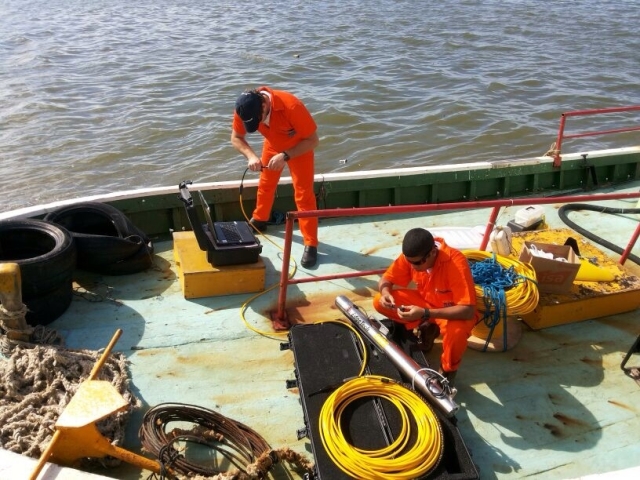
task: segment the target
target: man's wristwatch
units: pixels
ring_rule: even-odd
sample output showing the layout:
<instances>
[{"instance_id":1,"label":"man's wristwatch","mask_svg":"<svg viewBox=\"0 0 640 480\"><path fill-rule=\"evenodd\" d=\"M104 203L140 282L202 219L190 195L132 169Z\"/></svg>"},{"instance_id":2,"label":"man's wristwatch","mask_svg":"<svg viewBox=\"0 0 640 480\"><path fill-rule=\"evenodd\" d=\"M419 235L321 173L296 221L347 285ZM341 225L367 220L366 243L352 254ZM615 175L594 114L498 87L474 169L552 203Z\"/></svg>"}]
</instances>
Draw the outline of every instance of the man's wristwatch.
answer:
<instances>
[{"instance_id":1,"label":"man's wristwatch","mask_svg":"<svg viewBox=\"0 0 640 480\"><path fill-rule=\"evenodd\" d=\"M428 308L424 308L424 314L423 312L422 319L424 320L428 320L430 317L430 312Z\"/></svg>"},{"instance_id":2,"label":"man's wristwatch","mask_svg":"<svg viewBox=\"0 0 640 480\"><path fill-rule=\"evenodd\" d=\"M285 151L282 152L282 153L284 157L284 161L286 162L289 161L290 157L288 153Z\"/></svg>"}]
</instances>

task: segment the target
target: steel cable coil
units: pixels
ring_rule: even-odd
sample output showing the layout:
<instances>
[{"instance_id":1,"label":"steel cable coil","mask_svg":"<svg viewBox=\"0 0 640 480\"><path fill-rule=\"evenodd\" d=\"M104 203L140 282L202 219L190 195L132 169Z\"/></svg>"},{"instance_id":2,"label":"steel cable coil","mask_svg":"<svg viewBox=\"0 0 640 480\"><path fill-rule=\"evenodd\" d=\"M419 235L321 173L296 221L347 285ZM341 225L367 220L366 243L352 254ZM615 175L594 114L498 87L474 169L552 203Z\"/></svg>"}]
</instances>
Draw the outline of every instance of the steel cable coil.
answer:
<instances>
[{"instance_id":1,"label":"steel cable coil","mask_svg":"<svg viewBox=\"0 0 640 480\"><path fill-rule=\"evenodd\" d=\"M230 419L214 411L193 405L170 403L164 403L151 408L144 416L139 436L144 449L158 458L163 468L180 472L186 475L196 474L212 476L226 472L219 469L219 462L212 462L217 466L208 466L191 462L174 446L178 443L194 443L206 446L216 451L248 478L261 478L247 475L247 470L250 465L255 464L260 457L267 457L267 469L279 460L275 458L268 458L272 453L272 449L264 438L244 424ZM172 422L183 422L193 424L191 429L174 428L169 431L166 427Z\"/></svg>"}]
</instances>

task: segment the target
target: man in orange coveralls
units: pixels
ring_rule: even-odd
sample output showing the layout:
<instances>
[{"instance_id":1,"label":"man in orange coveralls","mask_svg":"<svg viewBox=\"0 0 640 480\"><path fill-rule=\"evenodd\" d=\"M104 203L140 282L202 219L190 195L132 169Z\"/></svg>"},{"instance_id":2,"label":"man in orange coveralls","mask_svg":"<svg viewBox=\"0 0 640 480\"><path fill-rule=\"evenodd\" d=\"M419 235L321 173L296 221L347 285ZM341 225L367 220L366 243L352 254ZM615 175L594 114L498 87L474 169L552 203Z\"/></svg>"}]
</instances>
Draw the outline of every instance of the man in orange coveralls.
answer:
<instances>
[{"instance_id":1,"label":"man in orange coveralls","mask_svg":"<svg viewBox=\"0 0 640 480\"><path fill-rule=\"evenodd\" d=\"M429 351L438 335L442 333L443 337L440 373L453 383L467 345L467 340L480 315L476 309L475 285L467 258L459 251L447 245L442 238L434 238L430 232L421 228L415 228L407 231L402 244L402 255L398 256L386 271L378 284L379 293L374 297L374 307L378 312L416 332L422 350ZM418 289L406 288L412 280ZM394 289L394 286L404 287Z\"/></svg>"},{"instance_id":2,"label":"man in orange coveralls","mask_svg":"<svg viewBox=\"0 0 640 480\"><path fill-rule=\"evenodd\" d=\"M263 86L256 89L245 91L237 98L232 128L231 142L234 147L247 158L249 170L260 173L256 205L250 222L258 231L265 231L270 217L278 182L285 164L289 167L295 193L295 201L298 211L316 210L316 199L313 186L314 178L314 150L319 143L316 123L303 103L291 93ZM318 218L306 218L298 220L305 247L301 261L302 267L311 268L317 263L318 229ZM245 134L260 131L264 139L261 160L245 139Z\"/></svg>"}]
</instances>

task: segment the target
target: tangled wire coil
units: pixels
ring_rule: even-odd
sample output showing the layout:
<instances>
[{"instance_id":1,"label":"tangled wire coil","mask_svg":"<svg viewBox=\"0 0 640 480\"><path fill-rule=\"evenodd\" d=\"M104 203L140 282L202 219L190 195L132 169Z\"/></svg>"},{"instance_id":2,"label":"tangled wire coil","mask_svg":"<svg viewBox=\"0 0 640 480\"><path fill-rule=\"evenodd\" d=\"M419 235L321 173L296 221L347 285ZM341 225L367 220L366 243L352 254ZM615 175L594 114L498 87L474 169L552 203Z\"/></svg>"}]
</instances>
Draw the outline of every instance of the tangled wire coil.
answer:
<instances>
[{"instance_id":1,"label":"tangled wire coil","mask_svg":"<svg viewBox=\"0 0 640 480\"><path fill-rule=\"evenodd\" d=\"M367 375L351 379L333 392L324 403L319 418L320 435L325 449L332 460L342 471L353 478L362 479L382 478L389 479L413 479L422 477L437 466L443 456L444 444L442 428L433 410L417 393L385 377L374 375ZM394 441L386 447L378 450L366 450L353 446L346 440L342 427L342 417L350 403L364 397L379 397L389 402L396 407L402 420L401 430ZM416 426L415 443L409 446L412 424L410 413Z\"/></svg>"},{"instance_id":2,"label":"tangled wire coil","mask_svg":"<svg viewBox=\"0 0 640 480\"><path fill-rule=\"evenodd\" d=\"M144 416L139 436L144 449L158 458L162 466L163 473L169 471L177 471L189 476L196 474L208 477L225 478L239 480L265 478L272 466L282 460L287 461L302 470L310 471L312 467L309 462L300 455L288 449L273 450L264 438L249 427L209 409L193 405L172 403L164 403L151 408ZM179 442L200 444L214 450L227 460L237 470L228 472L219 468L220 462L213 462L214 466L192 463L173 445ZM175 428L168 432L167 425L172 422L187 422L195 425L190 430Z\"/></svg>"},{"instance_id":3,"label":"tangled wire coil","mask_svg":"<svg viewBox=\"0 0 640 480\"><path fill-rule=\"evenodd\" d=\"M539 296L535 271L531 265L509 257L501 256L491 252L475 250L464 250L464 254L470 260L472 275L474 279L478 308L485 312L485 322L497 323L501 317L522 315L532 312L538 304ZM484 305L484 310L479 306Z\"/></svg>"}]
</instances>

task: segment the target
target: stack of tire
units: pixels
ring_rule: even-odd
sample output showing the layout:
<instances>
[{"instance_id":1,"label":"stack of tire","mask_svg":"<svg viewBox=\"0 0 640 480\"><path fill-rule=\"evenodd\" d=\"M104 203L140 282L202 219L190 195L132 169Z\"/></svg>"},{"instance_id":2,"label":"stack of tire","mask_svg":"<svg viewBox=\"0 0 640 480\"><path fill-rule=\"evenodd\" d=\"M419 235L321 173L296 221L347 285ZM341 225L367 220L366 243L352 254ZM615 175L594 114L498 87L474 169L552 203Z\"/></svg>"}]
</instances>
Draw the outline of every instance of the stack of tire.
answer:
<instances>
[{"instance_id":1,"label":"stack of tire","mask_svg":"<svg viewBox=\"0 0 640 480\"><path fill-rule=\"evenodd\" d=\"M46 215L44 220L21 219L0 221L0 262L18 263L22 281L22 301L27 307L26 322L31 325L46 325L64 313L71 303L73 291L73 275L75 268L104 275L124 275L143 271L152 266L153 245L149 238L120 211L112 206L95 202L85 202L60 208Z\"/></svg>"},{"instance_id":2,"label":"stack of tire","mask_svg":"<svg viewBox=\"0 0 640 480\"><path fill-rule=\"evenodd\" d=\"M72 301L72 278L76 262L76 247L71 235L65 228L40 220L10 220L0 222L0 262L19 264L22 283L22 301L28 309L25 319L29 325L46 325L57 318L66 311Z\"/></svg>"}]
</instances>

